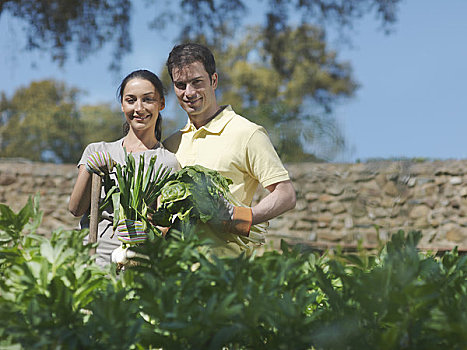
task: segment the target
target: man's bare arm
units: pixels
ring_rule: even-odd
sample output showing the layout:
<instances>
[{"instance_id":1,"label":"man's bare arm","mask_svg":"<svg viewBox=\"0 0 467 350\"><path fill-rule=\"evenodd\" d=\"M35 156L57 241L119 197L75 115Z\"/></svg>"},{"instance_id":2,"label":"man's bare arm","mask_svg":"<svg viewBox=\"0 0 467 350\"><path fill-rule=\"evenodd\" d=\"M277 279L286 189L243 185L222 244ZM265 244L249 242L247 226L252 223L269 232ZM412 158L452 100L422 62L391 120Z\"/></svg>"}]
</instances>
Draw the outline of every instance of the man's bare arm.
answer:
<instances>
[{"instance_id":1,"label":"man's bare arm","mask_svg":"<svg viewBox=\"0 0 467 350\"><path fill-rule=\"evenodd\" d=\"M280 215L285 212L294 208L296 203L296 193L291 181L288 180L265 187L270 193L252 208L252 224L257 224L271 219Z\"/></svg>"}]
</instances>

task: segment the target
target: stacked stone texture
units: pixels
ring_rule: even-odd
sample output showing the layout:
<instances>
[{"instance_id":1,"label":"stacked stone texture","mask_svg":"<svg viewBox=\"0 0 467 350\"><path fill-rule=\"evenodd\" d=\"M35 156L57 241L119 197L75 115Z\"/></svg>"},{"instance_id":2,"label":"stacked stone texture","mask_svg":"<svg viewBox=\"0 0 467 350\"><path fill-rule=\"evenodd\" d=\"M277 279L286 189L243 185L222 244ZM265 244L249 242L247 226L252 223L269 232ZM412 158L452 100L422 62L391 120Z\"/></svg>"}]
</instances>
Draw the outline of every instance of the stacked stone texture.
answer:
<instances>
[{"instance_id":1,"label":"stacked stone texture","mask_svg":"<svg viewBox=\"0 0 467 350\"><path fill-rule=\"evenodd\" d=\"M289 164L288 167L297 192L297 204L295 209L271 221L269 229L268 246L277 246L281 238L293 243L302 243L325 248L337 245L352 247L359 245L372 247L385 240L400 229L405 231L418 230L424 234L419 246L429 249L450 249L457 245L460 249L467 249L467 160L449 160L428 162L384 161L354 164L313 163ZM79 221L69 213L67 208L69 197L78 172L74 165L60 165L4 159L0 161L0 201L17 211L26 203L29 196L40 194L40 207L44 214L40 233L46 234L56 229L76 229ZM258 191L255 201L266 195L266 191Z\"/></svg>"},{"instance_id":2,"label":"stacked stone texture","mask_svg":"<svg viewBox=\"0 0 467 350\"><path fill-rule=\"evenodd\" d=\"M390 235L402 229L406 232L413 230L421 231L423 235L419 247L431 250L452 249L455 245L462 249L467 249L467 160L450 160L426 162L394 161L386 161L352 164L307 163L287 165L297 192L297 204L295 209L271 221L269 232L270 240L275 246L281 238L291 241L324 248L338 245L351 248L360 245L371 248L388 239ZM267 193L261 192L258 196L257 200Z\"/></svg>"},{"instance_id":3,"label":"stacked stone texture","mask_svg":"<svg viewBox=\"0 0 467 350\"><path fill-rule=\"evenodd\" d=\"M18 212L27 202L28 198L39 194L40 205L40 209L43 213L43 219L38 233L47 235L54 230L62 228L67 230L78 228L79 219L74 217L68 210L68 202L77 174L77 169L75 165L60 165L45 163L38 163L21 160L7 160L0 160L0 202L9 206L14 212Z\"/></svg>"}]
</instances>

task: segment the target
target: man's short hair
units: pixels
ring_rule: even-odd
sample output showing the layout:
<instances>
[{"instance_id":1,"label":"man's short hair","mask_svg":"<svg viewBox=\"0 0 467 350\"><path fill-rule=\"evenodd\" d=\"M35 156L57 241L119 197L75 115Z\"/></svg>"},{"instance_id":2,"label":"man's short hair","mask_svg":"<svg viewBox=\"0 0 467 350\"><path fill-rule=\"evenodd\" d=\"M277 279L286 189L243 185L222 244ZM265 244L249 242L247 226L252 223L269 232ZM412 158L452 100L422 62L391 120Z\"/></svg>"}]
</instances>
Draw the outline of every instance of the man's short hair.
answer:
<instances>
[{"instance_id":1,"label":"man's short hair","mask_svg":"<svg viewBox=\"0 0 467 350\"><path fill-rule=\"evenodd\" d=\"M200 44L194 43L186 43L184 44L176 45L170 53L166 63L167 68L170 76L173 82L172 69L180 69L187 65L198 61L202 63L211 80L212 75L216 72L215 60L211 51L205 46Z\"/></svg>"}]
</instances>

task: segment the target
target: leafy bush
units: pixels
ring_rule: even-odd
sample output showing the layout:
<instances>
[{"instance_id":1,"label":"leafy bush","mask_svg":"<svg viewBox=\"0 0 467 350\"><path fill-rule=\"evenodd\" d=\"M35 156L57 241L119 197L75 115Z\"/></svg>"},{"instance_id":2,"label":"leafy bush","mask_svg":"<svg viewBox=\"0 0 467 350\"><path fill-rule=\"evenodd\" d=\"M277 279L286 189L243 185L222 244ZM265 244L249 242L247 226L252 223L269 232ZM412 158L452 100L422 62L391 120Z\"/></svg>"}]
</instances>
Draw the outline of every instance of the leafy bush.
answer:
<instances>
[{"instance_id":1,"label":"leafy bush","mask_svg":"<svg viewBox=\"0 0 467 350\"><path fill-rule=\"evenodd\" d=\"M322 324L313 331L314 344L317 348L330 349L367 349L371 348L384 349L466 349L467 335L461 329L467 327L467 256L459 256L456 249L440 258L427 254L422 254L417 251L416 246L421 236L420 232L409 232L407 236L401 230L391 238L380 253L374 258L366 260L354 255L342 255L328 262L326 273L321 267L317 267L318 284L327 295L329 306L322 315ZM336 278L342 286L335 288L330 284Z\"/></svg>"},{"instance_id":2,"label":"leafy bush","mask_svg":"<svg viewBox=\"0 0 467 350\"><path fill-rule=\"evenodd\" d=\"M14 214L8 207L0 204L1 215L0 222L0 234L3 238L0 253L0 271L2 275L0 286L0 313L2 317L2 325L0 329L0 345L18 343L25 349L53 349L57 348L76 349L86 347L95 349L93 338L106 335L96 327L90 327L95 319L89 315L104 292L115 298L112 286L118 289L116 279L109 272L98 268L89 254L90 245L82 245L86 231L57 231L52 233L49 239L35 233L41 214L31 199L18 214Z\"/></svg>"},{"instance_id":3,"label":"leafy bush","mask_svg":"<svg viewBox=\"0 0 467 350\"><path fill-rule=\"evenodd\" d=\"M36 201L30 201L17 215L0 203L0 274L0 348L13 349L212 349L406 349L465 349L467 317L467 257L459 255L456 250L439 257L418 252L416 246L421 234L414 232L397 232L378 254L326 254L322 256L282 243L282 252L268 251L261 256L229 258L210 257L203 242L199 241L191 225L182 225L179 232L168 239L157 238L138 248L148 259L140 259L138 265L116 277L113 265L105 270L97 267L89 253L91 246L81 243L86 231L55 231L48 239L35 233L41 217Z\"/></svg>"}]
</instances>

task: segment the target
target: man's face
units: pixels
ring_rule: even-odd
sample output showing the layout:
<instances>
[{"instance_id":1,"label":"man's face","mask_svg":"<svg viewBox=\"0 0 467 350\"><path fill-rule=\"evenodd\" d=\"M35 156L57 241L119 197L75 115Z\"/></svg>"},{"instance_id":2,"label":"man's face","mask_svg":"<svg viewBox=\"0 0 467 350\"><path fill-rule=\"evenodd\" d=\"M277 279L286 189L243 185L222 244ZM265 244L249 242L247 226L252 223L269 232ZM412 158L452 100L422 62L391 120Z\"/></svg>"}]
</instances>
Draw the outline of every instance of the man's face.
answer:
<instances>
[{"instance_id":1,"label":"man's face","mask_svg":"<svg viewBox=\"0 0 467 350\"><path fill-rule=\"evenodd\" d=\"M186 112L197 128L203 125L216 113L218 108L215 95L215 90L217 86L217 73L213 74L210 79L209 75L201 62L198 61L185 66L180 69L176 68L172 69L172 74L174 87L174 91L178 99L180 105Z\"/></svg>"}]
</instances>

